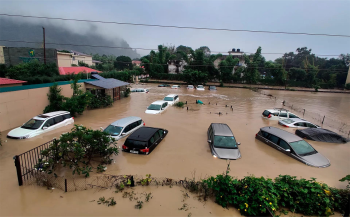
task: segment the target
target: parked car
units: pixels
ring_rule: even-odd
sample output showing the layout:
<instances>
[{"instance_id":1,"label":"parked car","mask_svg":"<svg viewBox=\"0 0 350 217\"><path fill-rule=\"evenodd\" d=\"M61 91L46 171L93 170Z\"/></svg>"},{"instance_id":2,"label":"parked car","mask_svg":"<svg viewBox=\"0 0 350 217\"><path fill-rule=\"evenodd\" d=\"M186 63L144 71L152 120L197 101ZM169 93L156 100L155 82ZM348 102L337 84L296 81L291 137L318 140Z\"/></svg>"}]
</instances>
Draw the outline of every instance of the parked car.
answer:
<instances>
[{"instance_id":1,"label":"parked car","mask_svg":"<svg viewBox=\"0 0 350 217\"><path fill-rule=\"evenodd\" d=\"M305 129L296 130L295 134L305 139L307 139L317 141L333 143L346 143L350 141L350 140L336 133L326 129L320 128L309 128Z\"/></svg>"},{"instance_id":2,"label":"parked car","mask_svg":"<svg viewBox=\"0 0 350 217\"><path fill-rule=\"evenodd\" d=\"M199 90L205 90L204 86L202 85L198 85L196 89Z\"/></svg>"},{"instance_id":3,"label":"parked car","mask_svg":"<svg viewBox=\"0 0 350 217\"><path fill-rule=\"evenodd\" d=\"M121 139L121 138L125 137L141 127L145 126L145 124L143 120L139 117L131 116L129 117L123 118L112 123L105 129L104 128L104 132L108 133L110 136L117 140Z\"/></svg>"},{"instance_id":4,"label":"parked car","mask_svg":"<svg viewBox=\"0 0 350 217\"><path fill-rule=\"evenodd\" d=\"M172 87L170 88L175 89L179 89L181 87L178 85L172 85Z\"/></svg>"},{"instance_id":5,"label":"parked car","mask_svg":"<svg viewBox=\"0 0 350 217\"><path fill-rule=\"evenodd\" d=\"M209 86L209 90L217 90L216 86Z\"/></svg>"},{"instance_id":6,"label":"parked car","mask_svg":"<svg viewBox=\"0 0 350 217\"><path fill-rule=\"evenodd\" d=\"M279 120L278 124L284 126L284 127L301 128L320 128L320 127L314 124L302 119L298 118L288 118L290 119L285 119Z\"/></svg>"},{"instance_id":7,"label":"parked car","mask_svg":"<svg viewBox=\"0 0 350 217\"><path fill-rule=\"evenodd\" d=\"M241 158L240 150L239 150L238 146L241 143L237 143L233 134L231 130L227 124L217 123L212 123L208 129L207 133L208 141L211 151L212 154L214 158L226 159L230 159L235 160Z\"/></svg>"},{"instance_id":8,"label":"parked car","mask_svg":"<svg viewBox=\"0 0 350 217\"><path fill-rule=\"evenodd\" d=\"M275 108L273 109L269 109L265 110L262 114L262 117L271 120L278 120L292 118L299 118L298 116L292 113L285 109L281 108Z\"/></svg>"},{"instance_id":9,"label":"parked car","mask_svg":"<svg viewBox=\"0 0 350 217\"><path fill-rule=\"evenodd\" d=\"M143 127L138 129L129 136L122 147L122 151L137 154L146 154L146 155L152 152L155 148L165 137L168 133L168 131L164 129L159 128Z\"/></svg>"},{"instance_id":10,"label":"parked car","mask_svg":"<svg viewBox=\"0 0 350 217\"><path fill-rule=\"evenodd\" d=\"M158 87L170 87L170 85L166 84L162 84L158 85Z\"/></svg>"},{"instance_id":11,"label":"parked car","mask_svg":"<svg viewBox=\"0 0 350 217\"><path fill-rule=\"evenodd\" d=\"M194 89L194 86L193 85L189 85L188 84L187 89Z\"/></svg>"},{"instance_id":12,"label":"parked car","mask_svg":"<svg viewBox=\"0 0 350 217\"><path fill-rule=\"evenodd\" d=\"M136 92L147 93L150 91L148 89L142 88L138 88L136 89L132 89L131 92Z\"/></svg>"},{"instance_id":13,"label":"parked car","mask_svg":"<svg viewBox=\"0 0 350 217\"><path fill-rule=\"evenodd\" d=\"M168 95L162 100L168 102L169 105L173 105L175 103L179 101L179 99L178 95L174 94L169 94L171 95Z\"/></svg>"},{"instance_id":14,"label":"parked car","mask_svg":"<svg viewBox=\"0 0 350 217\"><path fill-rule=\"evenodd\" d=\"M57 112L52 112L44 114L39 115L34 117L20 127L14 129L10 131L7 135L8 138L15 139L22 139L31 138L36 136L56 129L74 123L74 119L68 111L55 111Z\"/></svg>"},{"instance_id":15,"label":"parked car","mask_svg":"<svg viewBox=\"0 0 350 217\"><path fill-rule=\"evenodd\" d=\"M285 131L274 127L262 127L256 135L256 139L257 139L280 151L281 152L293 158L306 164L307 165L322 168L330 166L330 161L324 156L318 152L308 143L298 136L294 134Z\"/></svg>"},{"instance_id":16,"label":"parked car","mask_svg":"<svg viewBox=\"0 0 350 217\"><path fill-rule=\"evenodd\" d=\"M166 109L167 109L169 105L168 106L168 102L160 100L154 102L148 107L147 108L145 112L145 113L150 114L157 114L161 113Z\"/></svg>"}]
</instances>

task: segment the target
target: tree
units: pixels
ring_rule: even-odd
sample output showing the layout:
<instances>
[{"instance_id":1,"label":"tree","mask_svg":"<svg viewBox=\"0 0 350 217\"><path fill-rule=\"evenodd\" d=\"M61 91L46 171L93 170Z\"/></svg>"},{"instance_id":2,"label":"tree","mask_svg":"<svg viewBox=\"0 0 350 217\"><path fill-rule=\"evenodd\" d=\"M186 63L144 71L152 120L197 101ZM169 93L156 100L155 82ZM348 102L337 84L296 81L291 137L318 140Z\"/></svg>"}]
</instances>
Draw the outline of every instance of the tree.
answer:
<instances>
[{"instance_id":1,"label":"tree","mask_svg":"<svg viewBox=\"0 0 350 217\"><path fill-rule=\"evenodd\" d=\"M211 49L210 51L209 47L205 46L201 46L201 47L197 49L202 50L205 56L208 57L211 55Z\"/></svg>"},{"instance_id":2,"label":"tree","mask_svg":"<svg viewBox=\"0 0 350 217\"><path fill-rule=\"evenodd\" d=\"M118 56L114 62L114 68L121 71L122 70L128 69L131 70L133 69L132 61L130 57L126 56Z\"/></svg>"},{"instance_id":3,"label":"tree","mask_svg":"<svg viewBox=\"0 0 350 217\"><path fill-rule=\"evenodd\" d=\"M219 69L221 74L221 80L224 82L228 82L234 79L231 77L234 75L232 74L235 66L239 63L239 59L237 58L233 59L233 57L232 56L228 56L225 60L221 61L219 65Z\"/></svg>"},{"instance_id":4,"label":"tree","mask_svg":"<svg viewBox=\"0 0 350 217\"><path fill-rule=\"evenodd\" d=\"M207 82L208 78L208 76L206 72L199 71L190 69L186 69L183 74L184 78L184 81L188 84L196 85L201 84L205 84Z\"/></svg>"},{"instance_id":5,"label":"tree","mask_svg":"<svg viewBox=\"0 0 350 217\"><path fill-rule=\"evenodd\" d=\"M260 76L259 77L259 73L258 69L259 65L262 60L261 51L262 50L261 47L259 47L254 55L250 58L247 56L245 56L245 62L247 66L244 70L244 79L247 83L252 84L256 84Z\"/></svg>"}]
</instances>

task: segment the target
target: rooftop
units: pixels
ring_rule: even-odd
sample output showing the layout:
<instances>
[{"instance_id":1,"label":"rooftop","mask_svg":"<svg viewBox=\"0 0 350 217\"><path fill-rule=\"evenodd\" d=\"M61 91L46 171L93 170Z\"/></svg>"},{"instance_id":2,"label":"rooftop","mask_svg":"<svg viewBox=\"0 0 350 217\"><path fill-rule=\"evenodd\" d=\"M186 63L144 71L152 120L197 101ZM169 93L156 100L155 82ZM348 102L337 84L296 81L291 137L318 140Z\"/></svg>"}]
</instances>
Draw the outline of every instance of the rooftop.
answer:
<instances>
[{"instance_id":1,"label":"rooftop","mask_svg":"<svg viewBox=\"0 0 350 217\"><path fill-rule=\"evenodd\" d=\"M159 100L154 102L151 104L160 105L161 105L165 102L167 101Z\"/></svg>"},{"instance_id":2,"label":"rooftop","mask_svg":"<svg viewBox=\"0 0 350 217\"><path fill-rule=\"evenodd\" d=\"M101 73L101 71L100 71L86 67L59 67L59 74L62 75L72 74L87 73L96 72Z\"/></svg>"},{"instance_id":3,"label":"rooftop","mask_svg":"<svg viewBox=\"0 0 350 217\"><path fill-rule=\"evenodd\" d=\"M133 122L141 120L141 118L139 117L134 116L130 116L130 117L123 118L116 121L111 124L111 125L116 126L124 126L128 124L133 123Z\"/></svg>"},{"instance_id":4,"label":"rooftop","mask_svg":"<svg viewBox=\"0 0 350 217\"><path fill-rule=\"evenodd\" d=\"M213 123L210 125L212 125L214 133L214 135L229 136L233 136L233 134L231 130L227 124L217 123Z\"/></svg>"},{"instance_id":5,"label":"rooftop","mask_svg":"<svg viewBox=\"0 0 350 217\"><path fill-rule=\"evenodd\" d=\"M264 127L260 129L268 133L275 135L284 140L287 142L293 142L302 140L303 139L296 135L280 129L279 128L271 127Z\"/></svg>"},{"instance_id":6,"label":"rooftop","mask_svg":"<svg viewBox=\"0 0 350 217\"><path fill-rule=\"evenodd\" d=\"M87 81L84 83L90 84L94 86L95 86L107 89L112 89L117 87L126 86L130 84L126 82L125 82L112 78L107 78L109 79L104 79L93 81Z\"/></svg>"},{"instance_id":7,"label":"rooftop","mask_svg":"<svg viewBox=\"0 0 350 217\"><path fill-rule=\"evenodd\" d=\"M159 128L143 127L140 128L130 135L127 139L130 139L140 141L147 141L153 136L156 131L160 130Z\"/></svg>"},{"instance_id":8,"label":"rooftop","mask_svg":"<svg viewBox=\"0 0 350 217\"><path fill-rule=\"evenodd\" d=\"M5 78L0 78L0 85L4 85L15 84L20 84L27 83L27 81L18 80Z\"/></svg>"}]
</instances>

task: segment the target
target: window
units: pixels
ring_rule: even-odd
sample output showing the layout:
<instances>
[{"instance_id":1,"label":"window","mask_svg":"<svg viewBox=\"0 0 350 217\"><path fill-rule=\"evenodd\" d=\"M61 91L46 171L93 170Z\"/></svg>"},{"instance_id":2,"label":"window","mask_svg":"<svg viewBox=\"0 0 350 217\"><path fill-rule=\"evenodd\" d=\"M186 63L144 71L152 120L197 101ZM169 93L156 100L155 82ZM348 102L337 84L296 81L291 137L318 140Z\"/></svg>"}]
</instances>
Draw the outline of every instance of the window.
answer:
<instances>
[{"instance_id":1,"label":"window","mask_svg":"<svg viewBox=\"0 0 350 217\"><path fill-rule=\"evenodd\" d=\"M289 118L299 118L299 117L291 113L289 113Z\"/></svg>"},{"instance_id":2,"label":"window","mask_svg":"<svg viewBox=\"0 0 350 217\"><path fill-rule=\"evenodd\" d=\"M267 139L270 134L264 131L261 131L263 137Z\"/></svg>"},{"instance_id":3,"label":"window","mask_svg":"<svg viewBox=\"0 0 350 217\"><path fill-rule=\"evenodd\" d=\"M139 120L138 122L137 120L137 125L141 125L142 121L143 120Z\"/></svg>"},{"instance_id":4,"label":"window","mask_svg":"<svg viewBox=\"0 0 350 217\"><path fill-rule=\"evenodd\" d=\"M44 121L45 120L30 119L32 120L30 120L21 127L21 128L28 129L37 129L41 126Z\"/></svg>"},{"instance_id":5,"label":"window","mask_svg":"<svg viewBox=\"0 0 350 217\"><path fill-rule=\"evenodd\" d=\"M167 102L163 104L162 108L164 108L169 104Z\"/></svg>"},{"instance_id":6,"label":"window","mask_svg":"<svg viewBox=\"0 0 350 217\"><path fill-rule=\"evenodd\" d=\"M63 121L63 116L59 115L61 116L54 117L55 124L59 123Z\"/></svg>"},{"instance_id":7,"label":"window","mask_svg":"<svg viewBox=\"0 0 350 217\"><path fill-rule=\"evenodd\" d=\"M237 148L237 146L235 138L232 136L214 136L214 147L219 148Z\"/></svg>"},{"instance_id":8,"label":"window","mask_svg":"<svg viewBox=\"0 0 350 217\"><path fill-rule=\"evenodd\" d=\"M267 110L266 109L263 113L264 116L269 116L270 112Z\"/></svg>"},{"instance_id":9,"label":"window","mask_svg":"<svg viewBox=\"0 0 350 217\"><path fill-rule=\"evenodd\" d=\"M178 96L175 96L174 100L177 100Z\"/></svg>"},{"instance_id":10,"label":"window","mask_svg":"<svg viewBox=\"0 0 350 217\"><path fill-rule=\"evenodd\" d=\"M125 146L129 147L133 147L140 148L147 147L147 142L134 140L128 139L127 139L124 144Z\"/></svg>"},{"instance_id":11,"label":"window","mask_svg":"<svg viewBox=\"0 0 350 217\"><path fill-rule=\"evenodd\" d=\"M310 123L306 123L306 126L312 128L318 128L316 126Z\"/></svg>"},{"instance_id":12,"label":"window","mask_svg":"<svg viewBox=\"0 0 350 217\"><path fill-rule=\"evenodd\" d=\"M44 127L49 127L54 125L55 123L53 118L49 119L48 119L43 126Z\"/></svg>"},{"instance_id":13,"label":"window","mask_svg":"<svg viewBox=\"0 0 350 217\"><path fill-rule=\"evenodd\" d=\"M161 105L153 104L152 104L146 109L151 110L160 110L161 109Z\"/></svg>"},{"instance_id":14,"label":"window","mask_svg":"<svg viewBox=\"0 0 350 217\"><path fill-rule=\"evenodd\" d=\"M270 134L268 138L269 140L277 145L278 143L279 138L275 136Z\"/></svg>"},{"instance_id":15,"label":"window","mask_svg":"<svg viewBox=\"0 0 350 217\"><path fill-rule=\"evenodd\" d=\"M153 135L155 136L153 136L155 141L157 141L160 137L158 131Z\"/></svg>"},{"instance_id":16,"label":"window","mask_svg":"<svg viewBox=\"0 0 350 217\"><path fill-rule=\"evenodd\" d=\"M296 122L290 119L284 119L286 120L281 120L284 122L288 124L290 124Z\"/></svg>"},{"instance_id":17,"label":"window","mask_svg":"<svg viewBox=\"0 0 350 217\"><path fill-rule=\"evenodd\" d=\"M129 130L130 132L131 126L129 125L125 127L123 133L127 133Z\"/></svg>"},{"instance_id":18,"label":"window","mask_svg":"<svg viewBox=\"0 0 350 217\"><path fill-rule=\"evenodd\" d=\"M279 113L277 112L271 113L275 116L279 116Z\"/></svg>"},{"instance_id":19,"label":"window","mask_svg":"<svg viewBox=\"0 0 350 217\"><path fill-rule=\"evenodd\" d=\"M286 112L281 112L279 116L282 117L288 117Z\"/></svg>"},{"instance_id":20,"label":"window","mask_svg":"<svg viewBox=\"0 0 350 217\"><path fill-rule=\"evenodd\" d=\"M306 127L306 123L304 122L299 122L293 125L296 125L294 126Z\"/></svg>"},{"instance_id":21,"label":"window","mask_svg":"<svg viewBox=\"0 0 350 217\"><path fill-rule=\"evenodd\" d=\"M151 137L150 141L150 145L152 145L155 141L154 137Z\"/></svg>"},{"instance_id":22,"label":"window","mask_svg":"<svg viewBox=\"0 0 350 217\"><path fill-rule=\"evenodd\" d=\"M291 146L297 154L301 155L305 155L315 153L317 153L310 144L309 144L305 141L303 140L302 140L295 142L291 142L290 144Z\"/></svg>"},{"instance_id":23,"label":"window","mask_svg":"<svg viewBox=\"0 0 350 217\"><path fill-rule=\"evenodd\" d=\"M209 135L207 136L211 137L212 131L212 127L210 125L209 130Z\"/></svg>"},{"instance_id":24,"label":"window","mask_svg":"<svg viewBox=\"0 0 350 217\"><path fill-rule=\"evenodd\" d=\"M284 149L290 149L289 145L288 144L288 143L281 139L279 143L279 146Z\"/></svg>"},{"instance_id":25,"label":"window","mask_svg":"<svg viewBox=\"0 0 350 217\"><path fill-rule=\"evenodd\" d=\"M171 101L171 102L175 99L172 97L166 97L165 96L164 101Z\"/></svg>"},{"instance_id":26,"label":"window","mask_svg":"<svg viewBox=\"0 0 350 217\"><path fill-rule=\"evenodd\" d=\"M110 125L103 131L109 134L110 135L114 136L118 136L123 128L118 126Z\"/></svg>"},{"instance_id":27,"label":"window","mask_svg":"<svg viewBox=\"0 0 350 217\"><path fill-rule=\"evenodd\" d=\"M71 117L71 115L69 114L65 114L64 117L64 119L70 119Z\"/></svg>"},{"instance_id":28,"label":"window","mask_svg":"<svg viewBox=\"0 0 350 217\"><path fill-rule=\"evenodd\" d=\"M165 131L163 130L158 130L158 132L161 138L165 133Z\"/></svg>"}]
</instances>

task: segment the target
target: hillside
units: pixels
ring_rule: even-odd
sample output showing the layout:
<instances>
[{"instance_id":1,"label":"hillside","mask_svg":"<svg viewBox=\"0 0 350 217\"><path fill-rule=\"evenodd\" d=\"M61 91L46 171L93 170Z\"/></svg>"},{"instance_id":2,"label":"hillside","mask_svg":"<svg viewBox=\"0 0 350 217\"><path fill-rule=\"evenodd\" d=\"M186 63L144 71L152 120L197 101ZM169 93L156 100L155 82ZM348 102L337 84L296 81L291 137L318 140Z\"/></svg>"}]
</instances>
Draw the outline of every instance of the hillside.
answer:
<instances>
[{"instance_id":1,"label":"hillside","mask_svg":"<svg viewBox=\"0 0 350 217\"><path fill-rule=\"evenodd\" d=\"M130 47L126 41L117 37L115 41L107 39L97 34L93 31L90 33L82 35L71 32L65 28L61 28L55 25L45 25L46 38L46 42L65 44L95 45L108 46ZM43 24L27 23L22 23L7 19L0 19L0 40L16 40L23 41L40 42L43 40L42 29ZM139 58L140 56L136 51L129 49L119 49L94 47L63 45L55 45L47 44L46 47L51 48L55 48L59 50L74 50L88 54L113 55L117 56L124 55L133 58ZM41 47L42 43L17 43L0 41L0 46L19 47Z\"/></svg>"}]
</instances>

